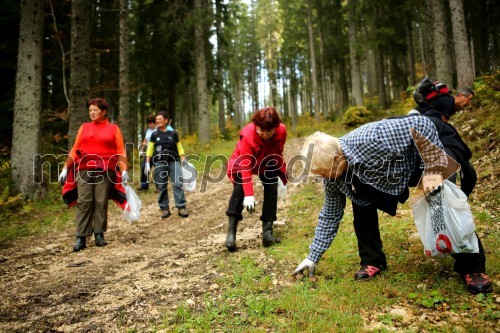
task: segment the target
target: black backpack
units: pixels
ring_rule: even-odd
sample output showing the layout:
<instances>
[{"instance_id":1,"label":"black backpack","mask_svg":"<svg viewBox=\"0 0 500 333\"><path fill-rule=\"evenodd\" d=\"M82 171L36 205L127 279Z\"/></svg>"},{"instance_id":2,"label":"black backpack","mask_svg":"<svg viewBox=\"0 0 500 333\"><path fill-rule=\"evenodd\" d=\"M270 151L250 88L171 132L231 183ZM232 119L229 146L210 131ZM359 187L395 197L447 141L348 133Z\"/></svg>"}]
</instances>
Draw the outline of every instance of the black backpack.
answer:
<instances>
[{"instance_id":1,"label":"black backpack","mask_svg":"<svg viewBox=\"0 0 500 333\"><path fill-rule=\"evenodd\" d=\"M429 77L425 77L418 85L413 95L415 102L419 105L425 104L439 96L450 93L450 91L446 84L439 82L434 82L429 79Z\"/></svg>"}]
</instances>

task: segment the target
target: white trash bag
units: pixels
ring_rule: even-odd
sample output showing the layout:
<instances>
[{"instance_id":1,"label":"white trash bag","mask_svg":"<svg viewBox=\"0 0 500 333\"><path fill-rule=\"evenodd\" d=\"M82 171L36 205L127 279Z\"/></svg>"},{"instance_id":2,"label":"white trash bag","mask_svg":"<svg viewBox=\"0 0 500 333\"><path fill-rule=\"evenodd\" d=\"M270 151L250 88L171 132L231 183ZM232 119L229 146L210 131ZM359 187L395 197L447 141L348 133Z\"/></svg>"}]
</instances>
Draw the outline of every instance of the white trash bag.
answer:
<instances>
[{"instance_id":1,"label":"white trash bag","mask_svg":"<svg viewBox=\"0 0 500 333\"><path fill-rule=\"evenodd\" d=\"M440 191L434 195L430 195L422 199L412 206L414 221L424 246L424 253L428 256L443 257L450 254L461 253L479 253L478 239L475 233L475 226L470 207L467 201L467 197L458 186L446 179Z\"/></svg>"},{"instance_id":2,"label":"white trash bag","mask_svg":"<svg viewBox=\"0 0 500 333\"><path fill-rule=\"evenodd\" d=\"M193 164L185 159L182 164L182 180L181 178L182 186L183 190L189 192L194 192L196 188L197 175L197 171Z\"/></svg>"},{"instance_id":3,"label":"white trash bag","mask_svg":"<svg viewBox=\"0 0 500 333\"><path fill-rule=\"evenodd\" d=\"M142 201L132 188L128 185L124 185L125 191L126 193L127 203L123 211L123 217L131 223L140 219L140 212L142 205Z\"/></svg>"},{"instance_id":4,"label":"white trash bag","mask_svg":"<svg viewBox=\"0 0 500 333\"><path fill-rule=\"evenodd\" d=\"M277 193L278 199L284 200L287 194L287 186L285 185L284 184L280 177L278 177L278 189L277 187L278 195Z\"/></svg>"}]
</instances>

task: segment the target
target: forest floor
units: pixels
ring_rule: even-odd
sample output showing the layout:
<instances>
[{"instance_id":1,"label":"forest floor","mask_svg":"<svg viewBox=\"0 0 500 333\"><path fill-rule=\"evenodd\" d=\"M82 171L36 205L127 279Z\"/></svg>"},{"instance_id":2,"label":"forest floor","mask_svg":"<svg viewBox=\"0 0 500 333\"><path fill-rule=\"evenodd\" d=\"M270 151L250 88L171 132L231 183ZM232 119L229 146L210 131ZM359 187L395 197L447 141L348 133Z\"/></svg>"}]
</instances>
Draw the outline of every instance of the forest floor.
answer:
<instances>
[{"instance_id":1,"label":"forest floor","mask_svg":"<svg viewBox=\"0 0 500 333\"><path fill-rule=\"evenodd\" d=\"M20 239L0 249L0 292L2 300L0 304L0 332L119 332L130 331L149 331L166 320L164 314L175 309L181 304L195 307L202 305L207 293L216 298L221 289L218 282L225 273L217 265L213 258L221 260L231 255L224 246L227 227L226 209L232 186L226 176L222 182L208 184L206 192L187 193L189 218L181 218L174 209L170 218L161 220L154 189L140 193L143 203L140 221L130 224L122 218L117 206L110 202L109 225L105 238L109 245L102 247L95 247L92 237L87 239L87 248L77 253L72 252L74 241L74 228L69 228L61 232ZM244 251L259 258L262 262L273 261L262 249L260 224L256 213L245 218L239 226L237 239L238 251ZM282 280L290 282L290 274L296 263L281 272L282 265L270 270L271 274ZM298 152L302 143L301 139L290 139L285 150L290 154ZM288 189L289 195L301 187L291 185ZM287 200L279 203L279 211L286 209ZM276 223L278 228L287 222L279 219ZM262 191L256 190L256 200L261 201L259 195Z\"/></svg>"},{"instance_id":2,"label":"forest floor","mask_svg":"<svg viewBox=\"0 0 500 333\"><path fill-rule=\"evenodd\" d=\"M95 247L93 238L87 237L87 248L77 253L72 252L74 241L74 228L70 228L61 233L43 235L19 240L0 250L0 292L2 299L0 306L0 332L42 332L50 331L73 332L122 332L132 325L142 331L153 325L162 323L164 311L173 310L180 304L201 304L205 293L218 293L217 280L221 274L210 258L230 255L224 245L227 229L227 218L225 213L232 188L230 181L225 177L220 183L209 183L204 193L197 191L186 194L189 218L182 218L171 208L172 216L163 220L157 204L157 195L152 185L147 193L136 191L141 197L143 202L140 221L130 224L122 218L116 205L110 201L108 231L104 234L108 245L104 247ZM238 229L237 243L239 250L261 248L261 225L256 213L241 222ZM298 152L302 142L298 139L288 142L286 152ZM256 192L256 201L262 200ZM173 200L170 184L170 199ZM289 186L288 194L294 189ZM284 209L281 201L279 209Z\"/></svg>"}]
</instances>

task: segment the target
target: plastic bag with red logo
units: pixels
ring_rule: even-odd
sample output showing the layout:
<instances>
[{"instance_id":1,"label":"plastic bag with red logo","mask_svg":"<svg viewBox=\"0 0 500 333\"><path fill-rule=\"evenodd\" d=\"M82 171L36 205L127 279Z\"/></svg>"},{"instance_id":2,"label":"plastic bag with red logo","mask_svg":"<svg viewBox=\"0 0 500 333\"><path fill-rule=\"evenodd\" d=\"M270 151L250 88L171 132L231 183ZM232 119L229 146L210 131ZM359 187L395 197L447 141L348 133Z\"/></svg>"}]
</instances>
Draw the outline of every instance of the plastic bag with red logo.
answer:
<instances>
[{"instance_id":1,"label":"plastic bag with red logo","mask_svg":"<svg viewBox=\"0 0 500 333\"><path fill-rule=\"evenodd\" d=\"M126 194L127 202L122 214L123 218L127 220L132 223L139 220L140 216L140 212L142 205L142 201L132 188L128 185L124 185L125 190Z\"/></svg>"},{"instance_id":2,"label":"plastic bag with red logo","mask_svg":"<svg viewBox=\"0 0 500 333\"><path fill-rule=\"evenodd\" d=\"M414 221L424 246L424 252L427 256L442 257L450 254L459 253L479 253L478 241L475 231L475 226L470 207L467 201L467 197L458 186L447 180L446 179L440 191L423 198L412 206Z\"/></svg>"}]
</instances>

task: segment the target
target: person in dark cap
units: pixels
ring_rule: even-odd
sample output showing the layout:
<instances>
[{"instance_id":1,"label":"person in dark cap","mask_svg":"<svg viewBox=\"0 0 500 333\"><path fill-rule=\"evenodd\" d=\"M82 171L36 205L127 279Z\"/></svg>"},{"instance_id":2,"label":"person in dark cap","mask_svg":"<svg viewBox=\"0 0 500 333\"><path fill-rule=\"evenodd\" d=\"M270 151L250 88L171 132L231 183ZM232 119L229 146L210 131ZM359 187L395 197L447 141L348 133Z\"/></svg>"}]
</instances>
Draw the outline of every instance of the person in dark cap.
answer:
<instances>
[{"instance_id":1,"label":"person in dark cap","mask_svg":"<svg viewBox=\"0 0 500 333\"><path fill-rule=\"evenodd\" d=\"M463 110L469 105L474 96L474 92L471 88L465 87L466 88L459 89L455 95L453 95L450 93L441 95L431 100L431 101L419 103L419 104L415 109L410 111L409 115L415 113L412 111L417 110L421 115L430 110L438 110L442 115L446 117L446 121L459 110Z\"/></svg>"},{"instance_id":2,"label":"person in dark cap","mask_svg":"<svg viewBox=\"0 0 500 333\"><path fill-rule=\"evenodd\" d=\"M423 116L428 117L434 124L438 131L439 139L443 144L445 152L452 158L460 164L460 188L468 197L472 193L477 181L477 175L475 170L470 161L472 156L472 152L463 140L458 132L448 121L450 117L454 115L458 109L464 109L470 102L475 93L469 88L465 88L460 90L455 96L451 94L446 94L438 97L425 105L419 105L416 109L421 112ZM491 282L489 278L485 273L485 252L479 237L478 236L479 249L479 253L468 253L452 254L455 260L454 270L461 275L465 282L468 290L472 293L491 292L492 288ZM457 175L456 173L447 179L456 183Z\"/></svg>"}]
</instances>

